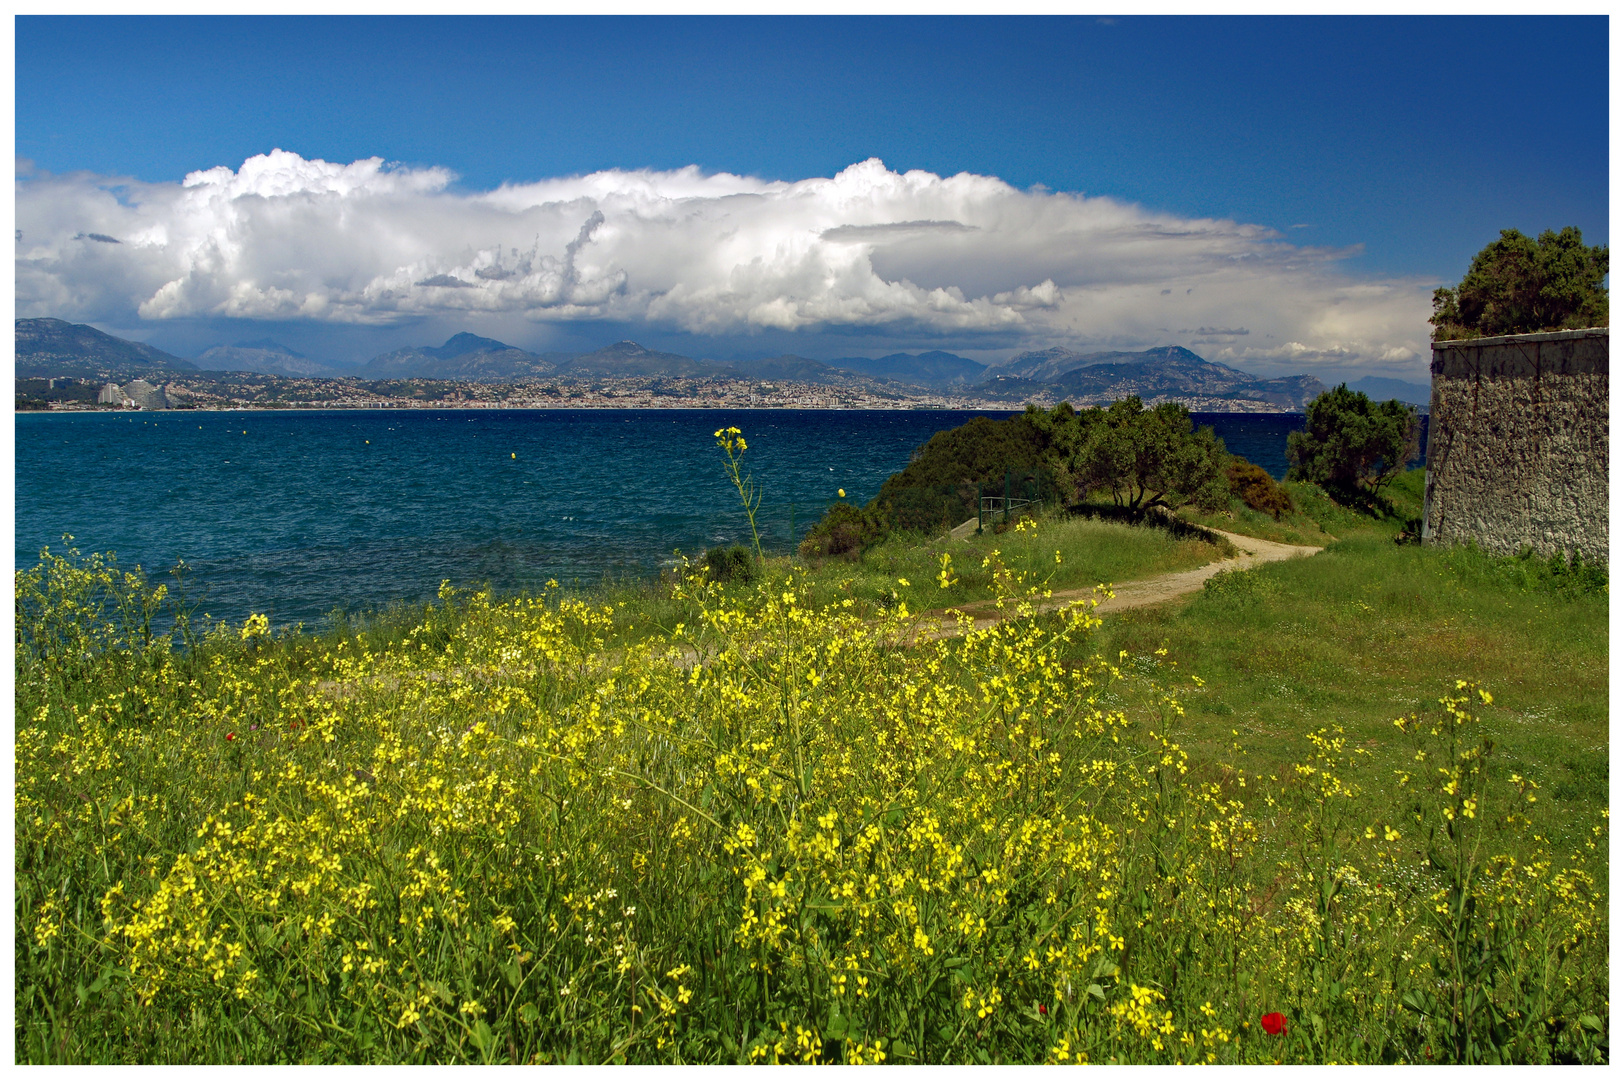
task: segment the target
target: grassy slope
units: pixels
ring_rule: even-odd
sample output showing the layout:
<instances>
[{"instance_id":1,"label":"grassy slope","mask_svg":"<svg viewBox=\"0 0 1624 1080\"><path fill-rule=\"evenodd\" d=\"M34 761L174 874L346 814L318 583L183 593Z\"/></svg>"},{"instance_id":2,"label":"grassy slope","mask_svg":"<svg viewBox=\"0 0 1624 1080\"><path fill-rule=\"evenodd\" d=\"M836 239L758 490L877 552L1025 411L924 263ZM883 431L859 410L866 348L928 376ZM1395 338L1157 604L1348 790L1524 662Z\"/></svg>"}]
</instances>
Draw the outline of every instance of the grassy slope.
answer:
<instances>
[{"instance_id":1,"label":"grassy slope","mask_svg":"<svg viewBox=\"0 0 1624 1080\"><path fill-rule=\"evenodd\" d=\"M1225 576L1199 595L1110 615L1089 648L1147 658L1163 646L1179 671L1199 675L1207 685L1189 697L1185 737L1197 760L1231 760L1238 748L1258 771L1272 771L1303 756L1307 731L1338 724L1373 752L1365 782L1387 784L1394 763L1393 719L1426 708L1460 679L1479 681L1496 699L1481 715L1500 747L1499 768L1533 776L1544 789L1543 810L1562 829L1585 827L1607 803L1607 595L1524 585L1506 567L1474 551L1394 544L1394 535L1420 511L1422 470L1412 470L1390 488L1393 513L1381 518L1339 506L1312 485L1289 484L1297 509L1278 521L1236 503L1228 514L1183 513L1190 521L1264 539L1326 547L1320 555ZM782 557L769 560L770 575L804 574L817 603L852 599L857 613L872 616L902 601L915 612L991 597L991 576L981 561L996 549L1006 564L1055 590L1126 581L1203 565L1225 553L1204 541L1176 540L1163 530L1061 516L1044 519L1036 532L985 534L959 543L946 538L894 537L853 560L835 559L813 566ZM616 605L620 639L638 640L694 617L660 585L633 584L597 590ZM372 648L394 639L394 619L383 619L365 631ZM949 553L958 584L944 591L937 583L941 554Z\"/></svg>"},{"instance_id":2,"label":"grassy slope","mask_svg":"<svg viewBox=\"0 0 1624 1080\"><path fill-rule=\"evenodd\" d=\"M1233 553L1227 543L1175 538L1165 529L1061 516L1044 518L1036 531L987 532L964 541L904 535L890 538L853 559L835 558L811 565L798 558L769 558L766 573L777 578L803 575L814 603L825 604L851 599L857 615L873 617L904 602L911 613L993 598L993 571L982 563L996 552L1001 563L1033 584L1056 590L1127 581L1198 567ZM632 641L684 621L692 623L693 612L670 600L668 587L645 582L595 590L622 608L616 620L623 638ZM941 587L942 555L950 555L951 587ZM751 587L737 583L728 587L742 596Z\"/></svg>"},{"instance_id":3,"label":"grassy slope","mask_svg":"<svg viewBox=\"0 0 1624 1080\"><path fill-rule=\"evenodd\" d=\"M1558 836L1590 826L1608 803L1608 635L1606 594L1518 584L1515 569L1475 551L1394 544L1401 519L1419 513L1420 469L1396 484L1394 517L1374 519L1336 507L1315 489L1291 485L1300 510L1280 523L1245 511L1212 522L1237 532L1300 543L1317 533L1328 548L1317 557L1261 566L1232 579L1226 575L1195 597L1108 616L1097 643L1110 653L1150 656L1160 646L1182 671L1200 676L1207 685L1189 701L1186 737L1196 758L1227 757L1236 741L1258 771L1273 771L1303 755L1306 731L1339 724L1372 752L1364 782L1385 785L1398 762L1392 722L1398 716L1425 708L1462 679L1478 681L1494 695L1494 704L1481 711L1487 733L1499 743L1499 770L1532 776L1543 788L1542 817Z\"/></svg>"}]
</instances>

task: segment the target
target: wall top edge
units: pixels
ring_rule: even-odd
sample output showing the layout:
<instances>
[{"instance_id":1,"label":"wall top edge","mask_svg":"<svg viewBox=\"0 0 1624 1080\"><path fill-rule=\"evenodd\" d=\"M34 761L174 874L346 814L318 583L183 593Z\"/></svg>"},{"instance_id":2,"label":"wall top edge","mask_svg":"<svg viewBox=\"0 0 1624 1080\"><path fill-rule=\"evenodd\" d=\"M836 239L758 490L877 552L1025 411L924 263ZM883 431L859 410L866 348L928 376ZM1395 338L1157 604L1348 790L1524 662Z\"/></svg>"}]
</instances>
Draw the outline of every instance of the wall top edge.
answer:
<instances>
[{"instance_id":1,"label":"wall top edge","mask_svg":"<svg viewBox=\"0 0 1624 1080\"><path fill-rule=\"evenodd\" d=\"M1588 338L1606 338L1609 334L1609 327L1573 330L1473 338L1431 342L1431 346L1434 351L1456 348L1473 348L1513 343L1576 340Z\"/></svg>"}]
</instances>

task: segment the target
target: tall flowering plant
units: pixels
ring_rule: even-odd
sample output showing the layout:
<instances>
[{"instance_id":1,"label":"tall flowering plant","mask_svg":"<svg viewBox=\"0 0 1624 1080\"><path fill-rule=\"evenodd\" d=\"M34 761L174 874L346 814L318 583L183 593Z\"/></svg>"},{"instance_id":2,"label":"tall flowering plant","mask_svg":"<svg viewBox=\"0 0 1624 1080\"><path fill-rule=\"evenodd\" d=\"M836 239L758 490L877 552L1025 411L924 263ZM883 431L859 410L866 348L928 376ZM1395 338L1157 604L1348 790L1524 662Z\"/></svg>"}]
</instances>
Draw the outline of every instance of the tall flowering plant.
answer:
<instances>
[{"instance_id":1,"label":"tall flowering plant","mask_svg":"<svg viewBox=\"0 0 1624 1080\"><path fill-rule=\"evenodd\" d=\"M753 543L758 560L764 559L756 522L756 514L762 495L751 477L742 473L743 454L747 449L747 443L738 427L729 427L715 431L716 446L722 451L725 459L724 470L737 490L751 527Z\"/></svg>"}]
</instances>

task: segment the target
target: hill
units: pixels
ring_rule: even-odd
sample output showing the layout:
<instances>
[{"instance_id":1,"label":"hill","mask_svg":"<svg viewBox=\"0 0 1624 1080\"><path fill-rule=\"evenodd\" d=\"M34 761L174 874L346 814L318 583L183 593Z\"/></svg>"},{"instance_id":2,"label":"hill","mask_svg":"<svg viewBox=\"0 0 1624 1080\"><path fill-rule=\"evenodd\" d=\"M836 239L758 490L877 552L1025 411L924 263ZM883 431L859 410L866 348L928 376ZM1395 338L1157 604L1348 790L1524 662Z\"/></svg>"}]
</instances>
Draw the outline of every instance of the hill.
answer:
<instances>
[{"instance_id":1,"label":"hill","mask_svg":"<svg viewBox=\"0 0 1624 1080\"><path fill-rule=\"evenodd\" d=\"M373 358L354 374L366 379L427 378L478 381L496 381L553 374L558 368L558 357L538 355L489 338L463 332L452 336L444 345L402 348Z\"/></svg>"},{"instance_id":2,"label":"hill","mask_svg":"<svg viewBox=\"0 0 1624 1080\"><path fill-rule=\"evenodd\" d=\"M560 374L617 377L641 377L652 376L697 378L737 376L727 365L706 363L681 355L650 350L634 342L626 340L589 353L579 355L560 365Z\"/></svg>"},{"instance_id":3,"label":"hill","mask_svg":"<svg viewBox=\"0 0 1624 1080\"><path fill-rule=\"evenodd\" d=\"M185 372L197 374L197 365L148 345L107 334L90 326L52 318L15 319L16 346L14 375L19 378L40 378L69 377L122 380L134 376Z\"/></svg>"},{"instance_id":4,"label":"hill","mask_svg":"<svg viewBox=\"0 0 1624 1080\"><path fill-rule=\"evenodd\" d=\"M1393 399L1418 406L1424 411L1430 407L1431 386L1383 377L1365 377L1347 384L1351 390L1364 393L1373 400L1383 401Z\"/></svg>"},{"instance_id":5,"label":"hill","mask_svg":"<svg viewBox=\"0 0 1624 1080\"><path fill-rule=\"evenodd\" d=\"M1203 404L1229 401L1255 403L1292 411L1299 410L1326 388L1321 381L1307 374L1267 380L1220 363L1211 362L1180 346L1167 346L1136 352L1104 352L1080 354L1060 347L1022 354L1001 365L989 369L980 387L999 396L1030 396L1045 390L1078 406L1105 403L1134 394L1146 400L1197 399Z\"/></svg>"},{"instance_id":6,"label":"hill","mask_svg":"<svg viewBox=\"0 0 1624 1080\"><path fill-rule=\"evenodd\" d=\"M294 377L340 377L354 373L354 365L341 366L312 359L272 340L264 340L214 346L199 354L195 362L198 367L205 370L233 371Z\"/></svg>"},{"instance_id":7,"label":"hill","mask_svg":"<svg viewBox=\"0 0 1624 1080\"><path fill-rule=\"evenodd\" d=\"M987 365L943 351L935 350L914 355L897 353L874 359L859 357L840 358L830 362L830 366L875 379L886 379L940 390L967 386L980 381L987 370Z\"/></svg>"}]
</instances>

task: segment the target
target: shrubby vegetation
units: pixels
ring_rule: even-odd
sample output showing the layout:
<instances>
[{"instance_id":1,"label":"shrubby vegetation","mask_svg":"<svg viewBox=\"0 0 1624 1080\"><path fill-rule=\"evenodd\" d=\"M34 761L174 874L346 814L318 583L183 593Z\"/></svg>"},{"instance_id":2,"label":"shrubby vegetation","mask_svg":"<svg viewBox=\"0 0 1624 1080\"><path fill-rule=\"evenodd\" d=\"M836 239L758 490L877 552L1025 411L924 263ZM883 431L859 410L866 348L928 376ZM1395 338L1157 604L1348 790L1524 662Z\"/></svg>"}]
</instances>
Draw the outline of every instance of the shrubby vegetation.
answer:
<instances>
[{"instance_id":1,"label":"shrubby vegetation","mask_svg":"<svg viewBox=\"0 0 1624 1080\"><path fill-rule=\"evenodd\" d=\"M835 1061L944 1062L1599 1061L1606 1055L1605 825L1562 847L1528 822L1541 793L1528 777L1499 770L1475 715L1491 696L1465 683L1398 717L1384 738L1409 765L1379 791L1366 787L1368 745L1328 725L1309 726L1303 756L1281 773L1190 759L1183 703L1205 689L1154 651L1093 656L1091 606L907 648L909 609L860 619L851 598L814 604L805 575L775 567L751 588L694 578L674 587L682 621L644 639L616 638L616 608L556 594L508 601L449 589L400 635L276 636L262 617L198 634L189 650L155 629L171 598L100 560L49 554L16 581L16 1039L20 1061ZM1014 573L999 579L1012 608L1031 600Z\"/></svg>"},{"instance_id":2,"label":"shrubby vegetation","mask_svg":"<svg viewBox=\"0 0 1624 1080\"><path fill-rule=\"evenodd\" d=\"M1035 501L1065 506L1092 495L1106 498L1134 517L1154 508L1175 509L1188 504L1217 509L1228 502L1225 470L1231 459L1210 428L1194 429L1187 408L1172 402L1147 409L1140 398L1128 397L1106 408L1075 410L1065 401L1049 411L1029 405L1025 413L1001 421L979 416L956 428L938 432L914 453L907 467L888 478L875 498L862 510L836 503L808 535L802 554L850 553L871 545L894 530L928 534L947 530L978 514L982 484L988 494L1003 495L1007 478L1014 476L1016 492Z\"/></svg>"},{"instance_id":3,"label":"shrubby vegetation","mask_svg":"<svg viewBox=\"0 0 1624 1080\"><path fill-rule=\"evenodd\" d=\"M1608 324L1608 291L1604 283L1609 271L1608 248L1585 246L1580 229L1569 226L1557 233L1548 229L1533 240L1515 229L1508 229L1476 255L1463 281L1456 289L1438 288L1433 298L1434 341L1604 326Z\"/></svg>"},{"instance_id":4,"label":"shrubby vegetation","mask_svg":"<svg viewBox=\"0 0 1624 1080\"><path fill-rule=\"evenodd\" d=\"M1294 507L1290 494L1281 486L1261 467L1238 458L1231 461L1225 472L1230 494L1238 498L1250 509L1271 514L1278 521L1283 514L1291 512Z\"/></svg>"},{"instance_id":5,"label":"shrubby vegetation","mask_svg":"<svg viewBox=\"0 0 1624 1080\"><path fill-rule=\"evenodd\" d=\"M1289 433L1287 443L1290 478L1315 483L1343 501L1379 496L1382 488L1403 472L1417 451L1420 418L1415 407L1396 400L1375 403L1364 393L1350 390L1344 383L1316 397L1306 408L1306 430Z\"/></svg>"},{"instance_id":6,"label":"shrubby vegetation","mask_svg":"<svg viewBox=\"0 0 1624 1080\"><path fill-rule=\"evenodd\" d=\"M799 552L804 557L820 557L843 556L852 558L885 536L890 530L890 518L885 512L886 504L859 508L843 500L832 503L821 519L810 529L799 545Z\"/></svg>"},{"instance_id":7,"label":"shrubby vegetation","mask_svg":"<svg viewBox=\"0 0 1624 1080\"><path fill-rule=\"evenodd\" d=\"M736 544L729 547L718 547L707 550L701 562L704 570L711 580L729 582L748 582L754 580L758 573L758 564L750 551L741 545Z\"/></svg>"}]
</instances>

